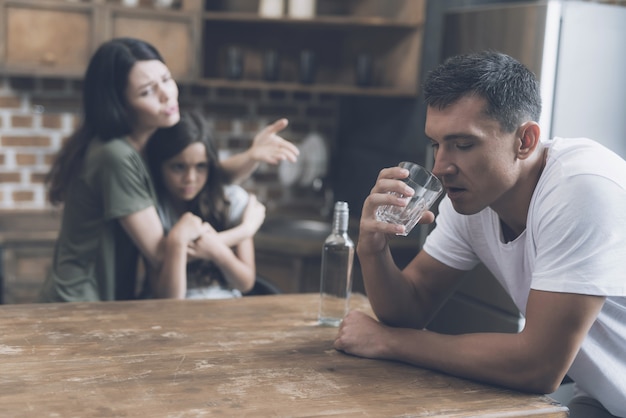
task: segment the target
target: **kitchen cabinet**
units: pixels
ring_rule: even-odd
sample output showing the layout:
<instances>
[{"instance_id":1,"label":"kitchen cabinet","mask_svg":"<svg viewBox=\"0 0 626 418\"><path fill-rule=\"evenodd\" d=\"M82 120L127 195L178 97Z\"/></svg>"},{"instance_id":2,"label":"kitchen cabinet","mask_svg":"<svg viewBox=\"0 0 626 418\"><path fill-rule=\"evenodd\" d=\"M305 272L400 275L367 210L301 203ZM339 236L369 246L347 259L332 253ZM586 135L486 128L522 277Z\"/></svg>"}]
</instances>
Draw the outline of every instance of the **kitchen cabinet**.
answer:
<instances>
[{"instance_id":1,"label":"kitchen cabinet","mask_svg":"<svg viewBox=\"0 0 626 418\"><path fill-rule=\"evenodd\" d=\"M197 78L198 73L197 64L200 53L197 47L199 43L197 38L200 32L198 19L192 14L184 13L174 10L163 10L118 6L107 8L107 26L105 30L105 39L120 37L132 37L142 39L156 46L167 64L174 78L178 81L192 80Z\"/></svg>"},{"instance_id":2,"label":"kitchen cabinet","mask_svg":"<svg viewBox=\"0 0 626 418\"><path fill-rule=\"evenodd\" d=\"M82 77L93 53L103 41L116 37L135 37L143 39L155 45L164 58L176 79L182 81L192 80L198 78L198 68L200 21L196 13L186 9L161 9L152 7L151 3L142 2L138 7L125 7L117 0L0 0L0 70L7 74Z\"/></svg>"},{"instance_id":3,"label":"kitchen cabinet","mask_svg":"<svg viewBox=\"0 0 626 418\"><path fill-rule=\"evenodd\" d=\"M51 266L54 252L54 247L60 226L62 211L4 211L0 213L0 303L8 304L36 302L39 292Z\"/></svg>"},{"instance_id":4,"label":"kitchen cabinet","mask_svg":"<svg viewBox=\"0 0 626 418\"><path fill-rule=\"evenodd\" d=\"M0 303L8 304L25 303L33 303L37 301L38 295L52 263L56 236L52 231L24 236L14 236L6 235L0 244L0 253L2 270L0 284L2 288L0 294L1 298Z\"/></svg>"},{"instance_id":5,"label":"kitchen cabinet","mask_svg":"<svg viewBox=\"0 0 626 418\"><path fill-rule=\"evenodd\" d=\"M0 3L0 67L4 73L75 76L82 75L98 38L96 32L99 26L96 9L87 4L79 3L23 0L5 0Z\"/></svg>"},{"instance_id":6,"label":"kitchen cabinet","mask_svg":"<svg viewBox=\"0 0 626 418\"><path fill-rule=\"evenodd\" d=\"M203 56L202 83L213 86L257 88L269 88L354 95L388 96L392 97L415 96L418 91L419 67L426 0L318 0L315 16L305 19L291 17L288 13L282 16L269 18L259 15L259 0L206 0L203 14ZM300 82L300 62L303 51L311 51L315 62L315 77L311 83ZM228 78L228 51L234 48L242 52L243 74L236 81ZM372 72L371 84L365 86L358 85L356 75L357 56L368 56ZM264 56L270 51L276 52L279 58L279 74L277 81L267 81L263 69Z\"/></svg>"},{"instance_id":7,"label":"kitchen cabinet","mask_svg":"<svg viewBox=\"0 0 626 418\"><path fill-rule=\"evenodd\" d=\"M259 14L260 0L181 0L172 8L156 8L151 1L143 0L135 7L124 6L117 0L0 0L0 70L8 74L81 77L92 54L100 43L114 37L127 36L145 39L157 47L177 80L204 86L268 90L299 91L343 95L394 97L413 97L417 96L426 0L317 0L314 15L309 18L296 18L286 13L278 17L267 18ZM229 51L236 51L241 58L242 71L239 77L229 76ZM271 53L276 58L277 71L275 79L270 79L264 70L264 59ZM311 80L302 81L300 64L305 52L314 70ZM356 67L371 77L359 82Z\"/></svg>"}]
</instances>

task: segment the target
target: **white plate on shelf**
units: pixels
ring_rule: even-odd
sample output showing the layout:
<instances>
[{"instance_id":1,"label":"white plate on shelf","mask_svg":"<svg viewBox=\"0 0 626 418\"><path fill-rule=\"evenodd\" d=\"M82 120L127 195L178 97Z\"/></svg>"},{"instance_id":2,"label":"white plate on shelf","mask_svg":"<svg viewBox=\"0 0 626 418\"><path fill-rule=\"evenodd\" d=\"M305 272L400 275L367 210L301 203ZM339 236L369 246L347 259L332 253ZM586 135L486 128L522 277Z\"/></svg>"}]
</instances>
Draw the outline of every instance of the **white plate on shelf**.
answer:
<instances>
[{"instance_id":1,"label":"white plate on shelf","mask_svg":"<svg viewBox=\"0 0 626 418\"><path fill-rule=\"evenodd\" d=\"M300 148L300 158L303 162L303 170L298 182L300 186L308 187L312 185L315 179L322 178L326 175L328 168L328 149L324 138L318 133L313 132L306 136Z\"/></svg>"},{"instance_id":2,"label":"white plate on shelf","mask_svg":"<svg viewBox=\"0 0 626 418\"><path fill-rule=\"evenodd\" d=\"M303 158L301 152L300 156L295 163L285 160L281 161L278 167L278 173L279 181L282 186L291 186L297 183L301 177L304 170Z\"/></svg>"}]
</instances>

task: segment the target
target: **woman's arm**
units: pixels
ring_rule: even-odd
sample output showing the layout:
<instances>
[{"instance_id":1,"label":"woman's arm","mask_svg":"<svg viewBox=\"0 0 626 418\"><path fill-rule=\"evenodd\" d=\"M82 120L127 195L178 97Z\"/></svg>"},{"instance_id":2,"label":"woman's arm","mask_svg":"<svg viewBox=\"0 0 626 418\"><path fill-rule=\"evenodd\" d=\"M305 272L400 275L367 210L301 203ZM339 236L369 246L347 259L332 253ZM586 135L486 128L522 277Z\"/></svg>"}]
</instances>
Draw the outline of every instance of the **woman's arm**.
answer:
<instances>
[{"instance_id":1,"label":"woman's arm","mask_svg":"<svg viewBox=\"0 0 626 418\"><path fill-rule=\"evenodd\" d=\"M234 155L220 162L224 170L230 177L231 181L237 183L242 181L247 178L257 169L260 162L265 162L271 164L277 164L283 160L296 161L299 154L298 148L294 145L277 134L288 125L288 120L283 118L276 121L266 127L256 135L251 146L248 150Z\"/></svg>"},{"instance_id":2,"label":"woman's arm","mask_svg":"<svg viewBox=\"0 0 626 418\"><path fill-rule=\"evenodd\" d=\"M152 295L157 298L184 298L186 290L187 245L208 230L200 218L190 213L185 213L165 238L163 234L163 229L154 206L145 210L132 214L121 219L122 225L133 239L147 262L146 269ZM152 215L156 216L158 228L153 224Z\"/></svg>"},{"instance_id":3,"label":"woman's arm","mask_svg":"<svg viewBox=\"0 0 626 418\"><path fill-rule=\"evenodd\" d=\"M163 227L160 219L154 206L150 207L120 218L119 221L123 228L130 237L141 253L146 261L148 269L159 270L161 262L164 242L163 243L164 234Z\"/></svg>"}]
</instances>

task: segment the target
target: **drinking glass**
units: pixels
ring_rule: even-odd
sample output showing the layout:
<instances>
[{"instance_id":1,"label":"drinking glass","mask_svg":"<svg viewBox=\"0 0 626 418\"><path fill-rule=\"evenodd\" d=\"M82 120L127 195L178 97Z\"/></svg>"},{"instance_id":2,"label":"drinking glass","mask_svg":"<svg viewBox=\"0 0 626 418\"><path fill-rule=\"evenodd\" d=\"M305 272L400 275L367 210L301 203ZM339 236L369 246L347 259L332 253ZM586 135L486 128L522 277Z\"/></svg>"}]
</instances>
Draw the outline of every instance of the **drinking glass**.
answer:
<instances>
[{"instance_id":1,"label":"drinking glass","mask_svg":"<svg viewBox=\"0 0 626 418\"><path fill-rule=\"evenodd\" d=\"M428 170L418 164L410 162L402 162L397 165L410 171L409 177L401 180L414 190L413 196L407 197L400 194L399 196L408 200L407 205L403 207L394 205L384 205L377 208L376 217L378 221L402 225L405 227L404 233L398 233L397 235L405 236L409 234L424 214L432 205L443 192L443 187L439 179ZM394 191L389 193L397 194Z\"/></svg>"}]
</instances>

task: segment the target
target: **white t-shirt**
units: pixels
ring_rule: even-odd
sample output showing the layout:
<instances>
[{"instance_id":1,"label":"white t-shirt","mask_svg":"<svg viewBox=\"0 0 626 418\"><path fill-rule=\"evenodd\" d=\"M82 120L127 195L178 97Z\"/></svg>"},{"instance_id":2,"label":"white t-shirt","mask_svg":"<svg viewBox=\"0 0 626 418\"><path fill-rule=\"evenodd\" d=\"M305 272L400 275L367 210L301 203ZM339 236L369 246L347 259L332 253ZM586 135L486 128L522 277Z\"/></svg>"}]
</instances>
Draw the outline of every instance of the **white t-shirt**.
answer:
<instances>
[{"instance_id":1,"label":"white t-shirt","mask_svg":"<svg viewBox=\"0 0 626 418\"><path fill-rule=\"evenodd\" d=\"M568 373L579 389L596 399L614 415L626 417L626 161L607 149L588 139L555 139L543 143L549 148L546 165L535 190L530 204L526 230L512 242L504 243L497 213L488 208L474 215L458 215L447 196L441 202L435 228L425 242L424 251L443 263L456 269L469 270L482 261L510 295L520 311L524 314L530 289L606 296L606 302L585 339Z\"/></svg>"}]
</instances>

